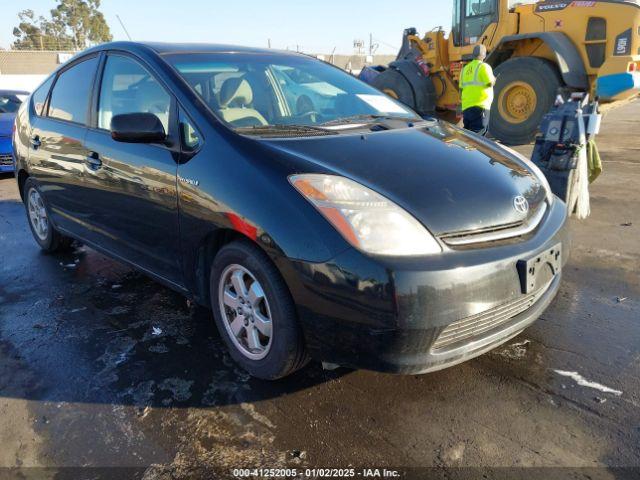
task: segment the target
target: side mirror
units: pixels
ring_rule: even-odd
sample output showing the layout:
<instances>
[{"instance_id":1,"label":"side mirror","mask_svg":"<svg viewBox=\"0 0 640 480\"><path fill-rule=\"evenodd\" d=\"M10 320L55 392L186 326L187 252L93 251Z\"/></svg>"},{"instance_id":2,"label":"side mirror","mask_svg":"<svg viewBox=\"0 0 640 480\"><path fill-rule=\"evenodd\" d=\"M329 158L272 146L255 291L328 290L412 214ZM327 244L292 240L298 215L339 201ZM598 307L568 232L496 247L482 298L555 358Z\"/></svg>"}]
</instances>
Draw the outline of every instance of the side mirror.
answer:
<instances>
[{"instance_id":1,"label":"side mirror","mask_svg":"<svg viewBox=\"0 0 640 480\"><path fill-rule=\"evenodd\" d=\"M151 113L128 113L113 116L111 122L111 135L113 139L120 142L135 143L160 143L165 141L166 137L166 133L160 119L155 115Z\"/></svg>"}]
</instances>

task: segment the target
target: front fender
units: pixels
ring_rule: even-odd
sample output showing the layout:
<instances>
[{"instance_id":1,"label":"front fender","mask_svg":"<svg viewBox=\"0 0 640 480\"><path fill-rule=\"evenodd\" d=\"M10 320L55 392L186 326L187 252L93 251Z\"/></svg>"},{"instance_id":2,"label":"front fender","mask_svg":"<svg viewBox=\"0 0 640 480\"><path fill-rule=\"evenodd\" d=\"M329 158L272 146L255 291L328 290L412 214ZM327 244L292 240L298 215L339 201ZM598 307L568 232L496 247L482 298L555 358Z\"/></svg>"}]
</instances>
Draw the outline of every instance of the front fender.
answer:
<instances>
[{"instance_id":1,"label":"front fender","mask_svg":"<svg viewBox=\"0 0 640 480\"><path fill-rule=\"evenodd\" d=\"M589 90L589 84L584 63L577 48L572 42L567 35L561 32L537 32L533 33L512 35L503 37L498 45L491 52L488 56L486 61L494 68L501 59L504 60L501 53L509 49L509 43L517 42L522 40L539 39L545 43L555 54L558 67L564 82L569 87L585 91Z\"/></svg>"},{"instance_id":2,"label":"front fender","mask_svg":"<svg viewBox=\"0 0 640 480\"><path fill-rule=\"evenodd\" d=\"M300 172L281 155L261 146L259 141L243 137L235 139L223 138L210 133L202 150L188 162L178 166L177 173L178 206L180 218L181 250L187 284L193 285L203 245L217 241L218 232L232 232L257 243L277 265L289 259L318 263L327 261L348 248L348 244L309 203L289 184L288 175Z\"/></svg>"}]
</instances>

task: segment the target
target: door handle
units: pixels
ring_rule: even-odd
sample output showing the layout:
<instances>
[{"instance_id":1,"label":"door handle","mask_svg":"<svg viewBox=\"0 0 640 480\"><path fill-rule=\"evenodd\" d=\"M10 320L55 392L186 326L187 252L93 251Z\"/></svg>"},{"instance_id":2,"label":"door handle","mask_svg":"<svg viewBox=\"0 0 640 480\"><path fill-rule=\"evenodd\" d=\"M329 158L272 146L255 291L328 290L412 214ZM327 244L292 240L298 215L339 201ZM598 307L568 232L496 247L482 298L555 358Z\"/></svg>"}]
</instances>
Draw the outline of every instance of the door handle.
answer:
<instances>
[{"instance_id":1,"label":"door handle","mask_svg":"<svg viewBox=\"0 0 640 480\"><path fill-rule=\"evenodd\" d=\"M41 145L41 141L39 136L38 135L34 135L30 138L30 142L34 150L40 147Z\"/></svg>"},{"instance_id":2,"label":"door handle","mask_svg":"<svg viewBox=\"0 0 640 480\"><path fill-rule=\"evenodd\" d=\"M85 161L91 169L96 170L102 167L102 162L98 153L96 152L90 152L86 157Z\"/></svg>"}]
</instances>

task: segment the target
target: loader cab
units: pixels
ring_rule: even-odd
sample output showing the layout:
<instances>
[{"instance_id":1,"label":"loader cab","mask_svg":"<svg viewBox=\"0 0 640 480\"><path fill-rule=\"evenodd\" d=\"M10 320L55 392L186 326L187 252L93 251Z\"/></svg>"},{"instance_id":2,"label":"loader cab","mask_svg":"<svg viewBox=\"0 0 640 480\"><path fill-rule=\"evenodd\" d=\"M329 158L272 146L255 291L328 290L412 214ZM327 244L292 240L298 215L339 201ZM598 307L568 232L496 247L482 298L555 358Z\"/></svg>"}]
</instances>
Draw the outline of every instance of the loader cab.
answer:
<instances>
[{"instance_id":1,"label":"loader cab","mask_svg":"<svg viewBox=\"0 0 640 480\"><path fill-rule=\"evenodd\" d=\"M450 59L454 61L459 60L467 60L467 57L471 55L474 45L481 43L486 45L490 43L495 32L497 25L499 14L499 0L454 0L452 27L451 33L449 39L449 47Z\"/></svg>"}]
</instances>

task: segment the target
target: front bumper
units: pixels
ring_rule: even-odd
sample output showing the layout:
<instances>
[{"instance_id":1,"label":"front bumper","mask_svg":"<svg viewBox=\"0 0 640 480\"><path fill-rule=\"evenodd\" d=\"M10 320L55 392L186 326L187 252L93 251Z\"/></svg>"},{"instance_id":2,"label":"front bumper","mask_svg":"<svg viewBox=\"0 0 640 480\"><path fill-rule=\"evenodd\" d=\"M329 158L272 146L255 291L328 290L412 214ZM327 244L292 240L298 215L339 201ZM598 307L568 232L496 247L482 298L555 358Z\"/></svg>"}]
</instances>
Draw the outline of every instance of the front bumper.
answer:
<instances>
[{"instance_id":1,"label":"front bumper","mask_svg":"<svg viewBox=\"0 0 640 480\"><path fill-rule=\"evenodd\" d=\"M0 137L0 173L7 172L13 172L15 169L15 164L12 153L11 144L11 137Z\"/></svg>"},{"instance_id":2,"label":"front bumper","mask_svg":"<svg viewBox=\"0 0 640 480\"><path fill-rule=\"evenodd\" d=\"M448 367L479 355L512 338L537 319L553 299L559 288L561 277L559 272L536 288L535 297L525 309L512 309L528 300L522 292L517 263L543 253L559 245L562 249L562 265L567 261L570 246L567 227L566 208L558 199L532 236L516 243L468 250L448 250L433 258L393 259L373 258L350 248L327 263L290 262L281 268L297 306L309 353L316 359L351 367L396 373L422 373ZM479 329L477 334L440 347L442 333L457 328L466 321L471 322L459 328L464 331L471 325L489 327ZM491 324L486 318L501 318L501 323ZM507 310L515 312L513 316L504 316Z\"/></svg>"},{"instance_id":3,"label":"front bumper","mask_svg":"<svg viewBox=\"0 0 640 480\"><path fill-rule=\"evenodd\" d=\"M5 173L14 172L15 170L15 168L13 164L9 165L6 165L0 164L0 173Z\"/></svg>"},{"instance_id":4,"label":"front bumper","mask_svg":"<svg viewBox=\"0 0 640 480\"><path fill-rule=\"evenodd\" d=\"M595 93L602 102L610 102L628 99L640 93L640 65L640 55L630 55L626 56L613 56L608 58L599 70L595 88ZM635 70L630 69L631 63L635 64Z\"/></svg>"},{"instance_id":5,"label":"front bumper","mask_svg":"<svg viewBox=\"0 0 640 480\"><path fill-rule=\"evenodd\" d=\"M625 73L621 73L604 76L597 79L596 93L603 101L612 101L630 97L640 92L640 72L629 72Z\"/></svg>"}]
</instances>

